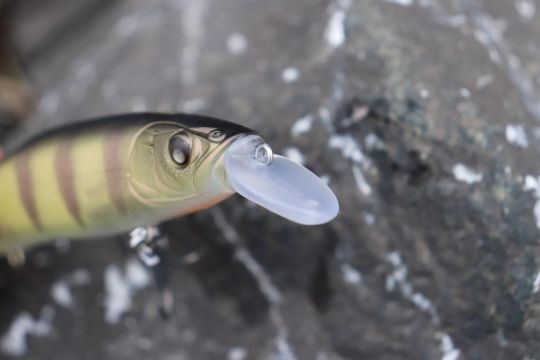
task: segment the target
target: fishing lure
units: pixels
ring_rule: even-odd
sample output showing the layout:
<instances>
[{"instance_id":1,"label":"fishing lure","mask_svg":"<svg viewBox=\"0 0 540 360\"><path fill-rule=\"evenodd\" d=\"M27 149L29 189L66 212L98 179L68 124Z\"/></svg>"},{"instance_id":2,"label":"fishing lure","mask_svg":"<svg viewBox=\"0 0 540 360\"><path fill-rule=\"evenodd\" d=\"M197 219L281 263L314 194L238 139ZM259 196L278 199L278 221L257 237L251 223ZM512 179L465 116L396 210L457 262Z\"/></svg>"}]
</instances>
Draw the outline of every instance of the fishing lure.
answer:
<instances>
[{"instance_id":1,"label":"fishing lure","mask_svg":"<svg viewBox=\"0 0 540 360\"><path fill-rule=\"evenodd\" d=\"M313 225L328 222L337 215L339 207L336 197L326 184L310 171L286 158L272 153L271 148L253 131L240 125L208 117L180 114L141 113L115 116L85 121L50 130L35 137L9 153L0 164L0 254L60 237L74 239L97 237L126 232L144 225L154 225L168 219L205 209L225 199L235 192L281 216L300 224ZM140 238L151 237L144 233Z\"/></svg>"}]
</instances>

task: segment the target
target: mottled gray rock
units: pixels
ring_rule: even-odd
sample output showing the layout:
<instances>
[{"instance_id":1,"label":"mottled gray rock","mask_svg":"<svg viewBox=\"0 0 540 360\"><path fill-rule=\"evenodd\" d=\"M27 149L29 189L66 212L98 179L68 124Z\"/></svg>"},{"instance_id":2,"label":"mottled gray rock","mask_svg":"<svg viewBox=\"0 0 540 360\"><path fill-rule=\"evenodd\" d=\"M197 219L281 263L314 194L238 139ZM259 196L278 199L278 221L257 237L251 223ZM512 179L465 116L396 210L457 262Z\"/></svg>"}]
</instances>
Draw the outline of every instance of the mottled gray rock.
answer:
<instances>
[{"instance_id":1,"label":"mottled gray rock","mask_svg":"<svg viewBox=\"0 0 540 360\"><path fill-rule=\"evenodd\" d=\"M187 0L49 1L21 2L14 17L15 37L24 66L39 98L37 111L10 143L52 124L118 112L146 110L198 112L233 120L259 130L278 152L293 154L318 174L327 176L343 207L338 218L328 225L309 228L292 224L236 197L213 209L165 224L170 240L170 268L177 309L169 321L159 319L157 295L132 266L122 238L44 247L32 251L24 268L2 271L5 286L1 289L0 326L4 335L24 312L51 327L28 337L26 358L207 359L532 359L540 357L540 254L538 245L540 221L540 55L540 2L523 0L322 1ZM129 310L116 321L107 302L127 284L131 286ZM74 281L83 269L90 282ZM126 263L137 276L123 276ZM66 287L74 302L66 308Z\"/></svg>"}]
</instances>

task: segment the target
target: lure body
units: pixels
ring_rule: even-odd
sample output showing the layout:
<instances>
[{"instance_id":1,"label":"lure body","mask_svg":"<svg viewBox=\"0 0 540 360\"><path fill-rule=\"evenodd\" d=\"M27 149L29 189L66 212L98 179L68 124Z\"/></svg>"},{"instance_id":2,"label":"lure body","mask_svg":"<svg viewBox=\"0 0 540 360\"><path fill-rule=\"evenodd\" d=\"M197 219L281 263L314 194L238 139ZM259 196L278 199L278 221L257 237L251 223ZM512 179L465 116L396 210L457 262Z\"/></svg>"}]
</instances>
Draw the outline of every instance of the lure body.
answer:
<instances>
[{"instance_id":1,"label":"lure body","mask_svg":"<svg viewBox=\"0 0 540 360\"><path fill-rule=\"evenodd\" d=\"M100 236L125 232L141 225L150 225L212 206L234 193L227 184L223 163L223 153L234 138L242 134L248 134L252 131L237 124L200 116L163 114L131 114L88 121L55 129L31 140L5 158L0 164L0 253L61 237L73 239ZM176 163L170 152L189 149L185 163ZM178 149L171 149L171 144L179 142Z\"/></svg>"}]
</instances>

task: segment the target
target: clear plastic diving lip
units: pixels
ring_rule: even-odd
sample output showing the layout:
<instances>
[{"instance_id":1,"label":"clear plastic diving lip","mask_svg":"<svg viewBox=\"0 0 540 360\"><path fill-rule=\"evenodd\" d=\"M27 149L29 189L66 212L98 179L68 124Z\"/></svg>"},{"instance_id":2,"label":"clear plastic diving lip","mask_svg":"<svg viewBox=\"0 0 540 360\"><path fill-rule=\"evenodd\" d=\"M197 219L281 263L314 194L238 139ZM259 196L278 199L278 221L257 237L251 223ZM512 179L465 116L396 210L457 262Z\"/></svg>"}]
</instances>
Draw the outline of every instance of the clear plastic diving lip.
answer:
<instances>
[{"instance_id":1,"label":"clear plastic diving lip","mask_svg":"<svg viewBox=\"0 0 540 360\"><path fill-rule=\"evenodd\" d=\"M232 143L225 153L225 167L229 183L233 190L257 204L291 221L306 225L316 225L325 223L333 219L339 213L339 204L336 197L332 191L322 180L309 170L285 157L273 154L270 148L261 137L254 135L248 135L239 138Z\"/></svg>"}]
</instances>

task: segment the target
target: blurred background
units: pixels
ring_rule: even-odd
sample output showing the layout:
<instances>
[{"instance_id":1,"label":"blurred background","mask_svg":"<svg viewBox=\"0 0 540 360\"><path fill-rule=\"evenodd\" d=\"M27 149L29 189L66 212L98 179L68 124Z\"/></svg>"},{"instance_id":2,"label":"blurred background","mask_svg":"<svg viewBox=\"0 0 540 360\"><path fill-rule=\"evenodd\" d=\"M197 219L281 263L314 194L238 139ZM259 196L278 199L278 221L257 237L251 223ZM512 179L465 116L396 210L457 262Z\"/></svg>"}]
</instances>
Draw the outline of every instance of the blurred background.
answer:
<instances>
[{"instance_id":1,"label":"blurred background","mask_svg":"<svg viewBox=\"0 0 540 360\"><path fill-rule=\"evenodd\" d=\"M169 265L176 308L168 322L158 316L159 300L150 276L127 251L124 238L72 243L65 240L29 251L25 265L14 269L4 264L0 270L0 357L32 359L319 359L539 359L540 353L540 4L537 0L89 0L0 0L0 130L6 147L55 124L121 112L148 111L201 113L235 121L259 131L278 153L285 154L327 179L340 200L342 211L336 220L321 227L300 227L236 197L212 209L165 224L173 260Z\"/></svg>"}]
</instances>

